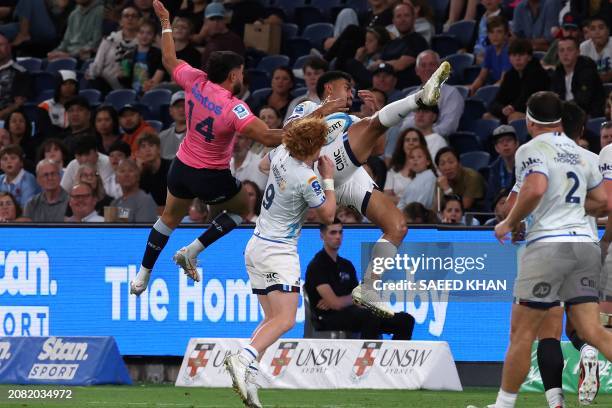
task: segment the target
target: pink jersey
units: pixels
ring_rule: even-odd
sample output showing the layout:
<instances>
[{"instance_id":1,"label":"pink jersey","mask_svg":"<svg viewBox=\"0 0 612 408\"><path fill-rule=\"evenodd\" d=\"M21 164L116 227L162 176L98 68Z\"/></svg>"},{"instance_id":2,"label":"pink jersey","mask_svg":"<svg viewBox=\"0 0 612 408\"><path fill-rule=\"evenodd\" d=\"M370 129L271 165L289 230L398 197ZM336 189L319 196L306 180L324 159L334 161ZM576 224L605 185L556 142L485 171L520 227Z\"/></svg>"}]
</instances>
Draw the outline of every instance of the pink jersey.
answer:
<instances>
[{"instance_id":1,"label":"pink jersey","mask_svg":"<svg viewBox=\"0 0 612 408\"><path fill-rule=\"evenodd\" d=\"M222 169L228 169L234 145L234 134L241 131L255 118L246 103L232 96L230 92L220 86L209 81L206 73L192 67L186 63L180 63L173 72L173 78L185 91L185 110L187 121L187 133L178 150L177 157L185 164L193 168Z\"/></svg>"}]
</instances>

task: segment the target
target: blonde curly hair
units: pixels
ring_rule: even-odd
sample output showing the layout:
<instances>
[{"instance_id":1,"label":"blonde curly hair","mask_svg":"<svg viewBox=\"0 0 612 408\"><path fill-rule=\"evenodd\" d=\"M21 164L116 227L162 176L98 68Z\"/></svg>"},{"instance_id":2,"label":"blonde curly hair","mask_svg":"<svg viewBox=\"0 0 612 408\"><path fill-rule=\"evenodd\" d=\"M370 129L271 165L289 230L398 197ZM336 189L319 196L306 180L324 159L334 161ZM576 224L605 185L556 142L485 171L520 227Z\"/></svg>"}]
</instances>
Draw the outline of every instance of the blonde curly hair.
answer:
<instances>
[{"instance_id":1,"label":"blonde curly hair","mask_svg":"<svg viewBox=\"0 0 612 408\"><path fill-rule=\"evenodd\" d=\"M284 128L283 143L291 155L295 157L304 158L308 157L317 152L324 144L328 130L325 120L320 118L306 118L301 120L293 121Z\"/></svg>"}]
</instances>

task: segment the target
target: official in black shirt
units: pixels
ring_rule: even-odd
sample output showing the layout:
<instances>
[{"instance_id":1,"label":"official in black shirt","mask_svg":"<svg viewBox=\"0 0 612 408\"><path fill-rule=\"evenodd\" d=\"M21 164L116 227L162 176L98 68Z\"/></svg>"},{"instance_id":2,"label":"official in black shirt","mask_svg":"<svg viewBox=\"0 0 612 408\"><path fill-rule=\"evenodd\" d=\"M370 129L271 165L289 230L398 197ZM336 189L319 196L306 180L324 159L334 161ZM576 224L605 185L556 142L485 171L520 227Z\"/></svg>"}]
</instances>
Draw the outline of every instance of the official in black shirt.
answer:
<instances>
[{"instance_id":1,"label":"official in black shirt","mask_svg":"<svg viewBox=\"0 0 612 408\"><path fill-rule=\"evenodd\" d=\"M350 261L337 255L342 242L343 231L341 222L336 219L333 225L321 226L320 232L324 245L323 249L317 253L307 267L305 283L305 289L308 295L312 314L319 322L323 330L345 330L355 332L361 332L362 339L378 339L382 333L392 334L394 340L411 340L415 321L411 315L403 312L397 313L391 318L378 317L366 309L353 304L351 292L358 284L355 268Z\"/></svg>"},{"instance_id":2,"label":"official in black shirt","mask_svg":"<svg viewBox=\"0 0 612 408\"><path fill-rule=\"evenodd\" d=\"M136 156L137 161L142 171L139 185L141 189L152 196L158 207L165 207L167 191L167 174L170 167L171 161L161 158L160 149L160 139L156 134L150 133L144 133L137 139L138 149Z\"/></svg>"}]
</instances>

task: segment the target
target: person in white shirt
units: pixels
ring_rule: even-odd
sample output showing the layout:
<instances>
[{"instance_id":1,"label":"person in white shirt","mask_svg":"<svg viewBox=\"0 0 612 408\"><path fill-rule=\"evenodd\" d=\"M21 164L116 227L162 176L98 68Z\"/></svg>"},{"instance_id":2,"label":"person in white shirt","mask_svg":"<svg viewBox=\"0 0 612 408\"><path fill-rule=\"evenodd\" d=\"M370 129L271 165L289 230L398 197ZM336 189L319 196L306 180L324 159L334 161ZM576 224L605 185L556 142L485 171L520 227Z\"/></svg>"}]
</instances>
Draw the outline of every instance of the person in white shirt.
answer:
<instances>
[{"instance_id":1,"label":"person in white shirt","mask_svg":"<svg viewBox=\"0 0 612 408\"><path fill-rule=\"evenodd\" d=\"M250 150L253 142L250 138L240 135L235 136L235 141L233 155L230 161L230 170L233 176L240 181L249 180L253 181L262 192L265 187L267 179L267 175L263 173L259 170L259 164L261 157Z\"/></svg>"},{"instance_id":2,"label":"person in white shirt","mask_svg":"<svg viewBox=\"0 0 612 408\"><path fill-rule=\"evenodd\" d=\"M185 137L187 128L186 123L185 106L185 94L182 90L176 92L172 95L169 108L169 112L174 122L168 129L161 131L159 135L161 144L161 156L163 159L170 160L174 159L178 150L180 144Z\"/></svg>"},{"instance_id":3,"label":"person in white shirt","mask_svg":"<svg viewBox=\"0 0 612 408\"><path fill-rule=\"evenodd\" d=\"M62 177L61 184L62 188L66 191L70 191L77 181L76 176L80 165L87 163L94 165L102 179L106 193L111 196L114 196L110 188L110 181L114 173L108 157L104 154L98 153L95 139L87 136L82 139L78 140L75 150L75 158L68 165Z\"/></svg>"},{"instance_id":4,"label":"person in white shirt","mask_svg":"<svg viewBox=\"0 0 612 408\"><path fill-rule=\"evenodd\" d=\"M422 106L415 112L414 119L415 128L421 131L425 138L431 157L435 157L438 151L444 147L448 147L448 144L444 138L433 130L439 114L439 110L438 106Z\"/></svg>"},{"instance_id":5,"label":"person in white shirt","mask_svg":"<svg viewBox=\"0 0 612 408\"><path fill-rule=\"evenodd\" d=\"M321 101L317 93L316 85L319 77L327 71L329 66L328 62L323 58L312 56L305 63L302 68L303 77L307 90L305 94L297 96L290 102L285 116L283 122L287 120L297 105L305 101L310 101L319 104ZM293 72L298 76L299 72Z\"/></svg>"},{"instance_id":6,"label":"person in white shirt","mask_svg":"<svg viewBox=\"0 0 612 408\"><path fill-rule=\"evenodd\" d=\"M427 148L423 146L417 146L411 150L408 156L410 171L408 175L412 180L406 187L397 205L399 209L403 210L409 204L413 202L418 202L422 204L427 208L431 208L433 204L433 198L437 180L437 174L432 159Z\"/></svg>"},{"instance_id":7,"label":"person in white shirt","mask_svg":"<svg viewBox=\"0 0 612 408\"><path fill-rule=\"evenodd\" d=\"M590 18L588 25L588 30L590 38L580 44L580 54L588 57L595 61L602 82L612 82L612 37L610 37L610 31L607 22L603 16L595 16Z\"/></svg>"},{"instance_id":8,"label":"person in white shirt","mask_svg":"<svg viewBox=\"0 0 612 408\"><path fill-rule=\"evenodd\" d=\"M66 222L104 222L104 218L97 214L95 207L97 199L94 195L94 191L90 185L85 183L80 183L72 187L70 191L70 196L69 205L72 211L73 215L65 219Z\"/></svg>"}]
</instances>

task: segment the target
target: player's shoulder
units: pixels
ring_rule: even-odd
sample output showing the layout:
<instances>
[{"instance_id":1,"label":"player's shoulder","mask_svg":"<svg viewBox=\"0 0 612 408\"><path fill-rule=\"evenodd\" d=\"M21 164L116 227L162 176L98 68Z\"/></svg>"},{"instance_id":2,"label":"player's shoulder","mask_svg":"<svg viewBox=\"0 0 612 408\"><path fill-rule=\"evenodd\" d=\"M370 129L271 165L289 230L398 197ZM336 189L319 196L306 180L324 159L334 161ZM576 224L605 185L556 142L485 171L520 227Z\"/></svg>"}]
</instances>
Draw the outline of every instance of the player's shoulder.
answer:
<instances>
[{"instance_id":1,"label":"player's shoulder","mask_svg":"<svg viewBox=\"0 0 612 408\"><path fill-rule=\"evenodd\" d=\"M599 155L587 149L586 149L579 145L577 145L577 148L580 153L585 159L588 162L593 163L597 163L599 159Z\"/></svg>"},{"instance_id":2,"label":"player's shoulder","mask_svg":"<svg viewBox=\"0 0 612 408\"><path fill-rule=\"evenodd\" d=\"M611 159L612 159L612 144L608 144L608 145L601 149L599 156L600 158Z\"/></svg>"}]
</instances>

